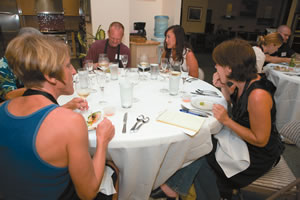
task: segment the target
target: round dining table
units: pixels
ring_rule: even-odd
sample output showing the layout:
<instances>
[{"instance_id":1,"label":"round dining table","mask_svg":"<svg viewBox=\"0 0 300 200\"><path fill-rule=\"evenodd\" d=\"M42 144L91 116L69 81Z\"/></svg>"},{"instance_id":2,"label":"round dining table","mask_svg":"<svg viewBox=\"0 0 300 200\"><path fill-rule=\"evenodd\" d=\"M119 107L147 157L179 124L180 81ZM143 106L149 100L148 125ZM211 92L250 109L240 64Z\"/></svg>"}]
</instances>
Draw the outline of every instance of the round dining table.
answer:
<instances>
[{"instance_id":1,"label":"round dining table","mask_svg":"<svg viewBox=\"0 0 300 200\"><path fill-rule=\"evenodd\" d=\"M276 126L279 131L287 122L295 120L300 121L300 72L296 71L279 71L288 66L287 65L270 63L264 67L264 71L268 78L276 87L276 91L274 97L276 104L276 111L277 109L276 118Z\"/></svg>"},{"instance_id":2,"label":"round dining table","mask_svg":"<svg viewBox=\"0 0 300 200\"><path fill-rule=\"evenodd\" d=\"M151 80L150 76L145 80L141 80L133 87L133 97L138 101L134 101L131 108L122 108L120 97L120 89L119 82L122 77L117 80L110 80L105 83L104 96L101 100L100 90L95 83L93 86L96 92L90 94L87 99L89 106L89 112L103 111L105 107L114 106L115 112L113 116L106 116L115 125L115 136L108 145L107 159L112 160L116 165L120 171L119 178L119 200L148 200L152 190L162 184L173 174L179 169L210 152L212 148L211 135L218 133L223 126L212 116L205 118L199 131L193 136L185 134L182 128L157 121L158 116L166 110L179 111L182 104L192 109L191 103L182 101L182 93L172 96L167 93L159 91L163 88L168 88L168 79L165 80L160 77L156 80ZM192 96L191 100L202 97L211 102L221 104L227 107L227 103L219 90L210 84L198 79L184 84L184 91ZM130 129L136 122L136 118L141 114L150 118L149 122L144 124L137 132L131 134ZM203 89L216 91L221 97L195 95L190 94L197 89ZM88 134L91 155L95 151L96 143L96 137L95 130L90 130ZM66 96L61 96L58 100L59 104L63 104L77 96L75 91L74 95ZM128 116L126 133L122 133L123 123L123 117L126 111ZM182 81L180 87L182 91ZM103 104L103 100L107 102Z\"/></svg>"}]
</instances>

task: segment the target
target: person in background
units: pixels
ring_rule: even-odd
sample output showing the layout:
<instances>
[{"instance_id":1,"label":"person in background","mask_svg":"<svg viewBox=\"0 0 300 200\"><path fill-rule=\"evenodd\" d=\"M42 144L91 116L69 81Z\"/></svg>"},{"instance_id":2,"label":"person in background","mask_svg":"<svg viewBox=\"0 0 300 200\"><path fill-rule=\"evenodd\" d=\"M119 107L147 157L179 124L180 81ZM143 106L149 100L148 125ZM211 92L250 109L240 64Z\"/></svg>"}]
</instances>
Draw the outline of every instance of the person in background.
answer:
<instances>
[{"instance_id":1,"label":"person in background","mask_svg":"<svg viewBox=\"0 0 300 200\"><path fill-rule=\"evenodd\" d=\"M15 75L12 70L10 66L8 65L7 60L4 55L4 57L0 59L0 102L17 97L23 95L23 94L26 89L21 82ZM74 110L77 109L84 110L88 109L88 105L86 101L85 101L81 98L73 98L73 99L64 105L63 106L70 109ZM20 36L27 34L28 35L42 35L40 31L32 27L24 27L20 29L20 30L17 37Z\"/></svg>"},{"instance_id":2,"label":"person in background","mask_svg":"<svg viewBox=\"0 0 300 200\"><path fill-rule=\"evenodd\" d=\"M283 39L279 33L275 32L264 36L259 36L257 44L257 46L254 46L253 49L256 55L256 64L257 72L261 74L264 64L268 57L268 55L272 54L277 51L280 46L282 46L283 42Z\"/></svg>"},{"instance_id":3,"label":"person in background","mask_svg":"<svg viewBox=\"0 0 300 200\"><path fill-rule=\"evenodd\" d=\"M199 74L199 69L198 62L193 52L190 47L190 45L186 42L184 29L181 26L177 25L173 25L175 26L170 26L165 32L164 50L162 54L162 58L167 58L170 64L174 65L175 60L181 62L181 64L185 64L190 67L189 68L189 75L198 78Z\"/></svg>"},{"instance_id":4,"label":"person in background","mask_svg":"<svg viewBox=\"0 0 300 200\"><path fill-rule=\"evenodd\" d=\"M25 89L22 84L17 78L14 74L12 70L9 66L5 57L0 58L0 100L1 102L5 100L14 98L15 97L20 96L24 93ZM20 36L24 34L31 34L42 35L40 31L32 27L24 27L19 30L18 36Z\"/></svg>"},{"instance_id":5,"label":"person in background","mask_svg":"<svg viewBox=\"0 0 300 200\"><path fill-rule=\"evenodd\" d=\"M286 63L290 63L292 55L296 54L295 53L295 51L289 47L291 46L288 45L288 41L291 34L291 29L286 25L282 25L277 28L277 32L281 35L283 39L283 43L278 50L278 51L266 57L266 61L268 62L275 63L280 63L284 62Z\"/></svg>"},{"instance_id":6,"label":"person in background","mask_svg":"<svg viewBox=\"0 0 300 200\"><path fill-rule=\"evenodd\" d=\"M131 65L130 49L124 44L122 43L122 39L124 35L124 26L119 22L112 22L109 27L108 34L108 39L104 40L97 40L93 43L89 49L86 58L85 56L85 60L93 60L93 63L98 63L99 54L107 54L108 58L110 62L117 62L119 63L119 67L123 67L121 60L121 56L125 54L126 55L128 55L128 62L127 67L130 67Z\"/></svg>"},{"instance_id":7,"label":"person in background","mask_svg":"<svg viewBox=\"0 0 300 200\"><path fill-rule=\"evenodd\" d=\"M24 83L26 90L22 96L4 102L0 107L0 181L1 195L6 199L93 199L97 195L102 178L105 172L105 161L108 144L114 136L115 129L111 122L106 118L97 126L96 132L97 142L96 151L92 159L89 152L88 132L86 122L81 114L57 105L56 101L59 96L73 94L73 76L76 72L70 61L70 54L69 47L61 41L49 36L33 35L25 34L15 38L9 43L5 55L6 59L16 75Z\"/></svg>"},{"instance_id":8,"label":"person in background","mask_svg":"<svg viewBox=\"0 0 300 200\"><path fill-rule=\"evenodd\" d=\"M246 41L238 39L234 39L220 43L213 51L213 58L217 72L213 76L213 82L214 86L221 88L223 95L232 107L232 117L230 117L223 105L218 104L214 104L212 111L215 118L240 138L244 141L249 153L250 166L244 170L240 170L228 179L223 169L219 164L216 158L217 146L221 143L214 137L218 136L212 136L213 150L207 155L193 162L187 166L179 170L162 185L150 193L152 198L160 198L164 197L175 198L178 194L183 195L187 194L192 184L194 184L197 198L202 200L219 200L220 197L231 200L232 190L243 187L248 185L275 166L279 160L284 148L275 125L276 109L274 98L275 86L268 80L264 74L257 74L255 54L250 44ZM239 152L240 148L236 146L237 150L232 149L232 151ZM232 86L227 86L230 81Z\"/></svg>"}]
</instances>

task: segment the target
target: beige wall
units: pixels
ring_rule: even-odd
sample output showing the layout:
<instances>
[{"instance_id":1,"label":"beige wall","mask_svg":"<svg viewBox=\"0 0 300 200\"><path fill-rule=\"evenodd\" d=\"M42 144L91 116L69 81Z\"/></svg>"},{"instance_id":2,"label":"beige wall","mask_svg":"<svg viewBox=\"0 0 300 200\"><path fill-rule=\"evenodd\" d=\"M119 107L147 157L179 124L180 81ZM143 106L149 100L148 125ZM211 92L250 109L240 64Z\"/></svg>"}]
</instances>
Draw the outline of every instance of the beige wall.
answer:
<instances>
[{"instance_id":1,"label":"beige wall","mask_svg":"<svg viewBox=\"0 0 300 200\"><path fill-rule=\"evenodd\" d=\"M124 37L123 42L129 46L129 34L133 29L133 22L146 22L146 28L147 38L150 39L154 36L154 29L155 23L154 16L159 15L165 15L169 16L169 26L175 24L180 24L180 20L181 0L91 0L91 10L92 28L94 33L97 29L98 25L102 24L102 29L107 30L109 25L112 21L119 21L124 24L125 29L125 33Z\"/></svg>"},{"instance_id":2,"label":"beige wall","mask_svg":"<svg viewBox=\"0 0 300 200\"><path fill-rule=\"evenodd\" d=\"M163 11L162 15L165 15L169 16L169 20L168 22L169 26L177 24L179 25L180 23L181 4L181 0L163 0L162 9L163 7L162 11Z\"/></svg>"},{"instance_id":3,"label":"beige wall","mask_svg":"<svg viewBox=\"0 0 300 200\"><path fill-rule=\"evenodd\" d=\"M128 3L132 0L91 0L91 11L92 29L94 33L97 29L99 24L101 24L103 29L107 32L109 26L111 22L115 21L119 21L120 22L124 25L125 29L124 37L123 40L123 44L124 42L127 46L129 43L129 35L130 31L129 26L130 21L129 20L129 7L130 3Z\"/></svg>"},{"instance_id":4,"label":"beige wall","mask_svg":"<svg viewBox=\"0 0 300 200\"><path fill-rule=\"evenodd\" d=\"M133 30L133 23L136 22L146 22L146 28L147 38L150 39L154 37L154 35L155 21L154 16L159 15L165 15L169 16L168 26L169 25L180 24L180 18L181 0L130 0L130 30Z\"/></svg>"},{"instance_id":5,"label":"beige wall","mask_svg":"<svg viewBox=\"0 0 300 200\"><path fill-rule=\"evenodd\" d=\"M206 19L206 12L208 4L208 0L183 0L183 6L182 4L183 9L182 14L182 25L185 30L185 32L189 32L204 33L205 29ZM202 9L201 21L199 22L192 21L194 22L192 22L187 20L188 18L188 7L201 7Z\"/></svg>"},{"instance_id":6,"label":"beige wall","mask_svg":"<svg viewBox=\"0 0 300 200\"><path fill-rule=\"evenodd\" d=\"M148 40L149 38L150 40L152 36L153 38L154 30L154 16L158 15L162 15L163 11L162 10L162 1L164 0L130 0L130 30L133 30L133 23L136 22L146 22L146 27L145 27Z\"/></svg>"}]
</instances>

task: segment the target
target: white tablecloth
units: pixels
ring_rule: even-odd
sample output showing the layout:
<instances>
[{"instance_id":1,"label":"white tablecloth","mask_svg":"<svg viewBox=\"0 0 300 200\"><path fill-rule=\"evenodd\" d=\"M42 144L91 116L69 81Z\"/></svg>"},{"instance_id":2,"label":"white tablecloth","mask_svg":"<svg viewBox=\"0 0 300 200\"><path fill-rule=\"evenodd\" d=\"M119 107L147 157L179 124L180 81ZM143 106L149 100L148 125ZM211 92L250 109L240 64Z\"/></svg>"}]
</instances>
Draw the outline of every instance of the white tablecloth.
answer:
<instances>
[{"instance_id":1,"label":"white tablecloth","mask_svg":"<svg viewBox=\"0 0 300 200\"><path fill-rule=\"evenodd\" d=\"M167 93L161 93L159 90L164 87L168 87L168 81L153 80L142 81L134 87L134 97L140 99L129 109L121 108L119 82L117 81L111 81L106 84L105 92L106 100L117 108L114 116L108 117L114 123L116 132L115 136L109 144L107 158L113 160L120 171L120 177L119 200L148 200L151 191L163 183L177 170L194 160L210 152L212 148L211 138L211 134L219 132L222 126L215 118L211 117L207 118L203 124L199 132L193 137L186 135L179 128L155 121L159 113L166 109L179 110L181 104L191 107L190 103L185 103L181 100L180 95L175 96L171 96ZM150 117L150 122L143 125L137 133L129 133L129 130L136 121L136 118L140 113ZM185 88L190 91L194 91L197 88L214 90L220 92L211 85L201 80L197 80L187 84ZM97 93L92 93L87 99L90 106L90 110L94 111L101 110L104 105L97 104L100 100L98 90ZM95 131L89 131L89 138L92 153L96 144L96 140ZM127 130L127 134L122 134L123 116L125 112L128 112ZM208 97L206 99L227 106L226 102L224 98ZM63 96L58 99L61 105L76 96L75 94L72 96Z\"/></svg>"},{"instance_id":2,"label":"white tablecloth","mask_svg":"<svg viewBox=\"0 0 300 200\"><path fill-rule=\"evenodd\" d=\"M277 112L276 117L276 125L279 131L284 124L292 120L300 120L300 76L292 76L288 75L284 72L278 71L273 69L273 65L274 66L279 64L269 64L263 68L266 74L268 79L277 87L274 97L275 99Z\"/></svg>"}]
</instances>

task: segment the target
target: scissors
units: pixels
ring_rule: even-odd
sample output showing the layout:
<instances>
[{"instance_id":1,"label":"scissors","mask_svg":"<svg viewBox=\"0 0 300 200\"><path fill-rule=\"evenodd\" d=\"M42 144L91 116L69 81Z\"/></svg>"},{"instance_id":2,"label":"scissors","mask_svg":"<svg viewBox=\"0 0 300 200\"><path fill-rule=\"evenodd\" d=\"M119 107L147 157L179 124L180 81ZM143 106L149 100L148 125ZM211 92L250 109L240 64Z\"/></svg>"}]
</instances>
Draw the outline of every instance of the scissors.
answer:
<instances>
[{"instance_id":1,"label":"scissors","mask_svg":"<svg viewBox=\"0 0 300 200\"><path fill-rule=\"evenodd\" d=\"M134 125L130 130L131 134L133 132L137 132L141 126L145 123L147 123L151 120L150 119L149 117L145 117L144 115L140 115L137 117L137 121Z\"/></svg>"}]
</instances>

